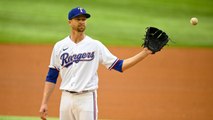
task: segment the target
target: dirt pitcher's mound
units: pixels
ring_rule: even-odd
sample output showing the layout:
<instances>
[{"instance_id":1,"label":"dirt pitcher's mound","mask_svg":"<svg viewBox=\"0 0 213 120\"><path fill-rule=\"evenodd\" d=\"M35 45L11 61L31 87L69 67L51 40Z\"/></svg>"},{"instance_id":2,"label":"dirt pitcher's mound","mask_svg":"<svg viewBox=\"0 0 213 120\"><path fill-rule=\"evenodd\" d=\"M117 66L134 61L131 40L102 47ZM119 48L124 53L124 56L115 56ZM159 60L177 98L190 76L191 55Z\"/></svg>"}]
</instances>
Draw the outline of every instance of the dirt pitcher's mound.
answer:
<instances>
[{"instance_id":1,"label":"dirt pitcher's mound","mask_svg":"<svg viewBox=\"0 0 213 120\"><path fill-rule=\"evenodd\" d=\"M213 49L208 48L202 49L192 48L188 49L184 48L165 48L160 52L149 57L124 73L120 73L115 71L109 71L101 65L98 72L100 77L98 94L99 118L138 120L213 120L213 81L212 77L213 61ZM42 97L44 83L48 69L48 66L52 49L53 46L8 45L0 45L0 67L0 115L14 115L35 116L39 116L39 109ZM49 117L57 117L59 108L60 96L60 92L58 88L61 80L59 79L54 93L51 97L49 105ZM109 47L110 51L117 56L122 59L130 57L138 53L141 48Z\"/></svg>"}]
</instances>

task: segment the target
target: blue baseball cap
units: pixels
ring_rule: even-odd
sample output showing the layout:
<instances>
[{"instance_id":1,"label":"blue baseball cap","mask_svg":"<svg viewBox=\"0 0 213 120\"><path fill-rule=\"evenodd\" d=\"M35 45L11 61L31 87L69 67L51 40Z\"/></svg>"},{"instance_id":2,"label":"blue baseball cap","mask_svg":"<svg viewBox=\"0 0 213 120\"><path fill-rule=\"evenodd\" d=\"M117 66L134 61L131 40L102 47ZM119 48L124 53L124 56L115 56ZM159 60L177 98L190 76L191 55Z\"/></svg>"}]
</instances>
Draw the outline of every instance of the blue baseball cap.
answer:
<instances>
[{"instance_id":1,"label":"blue baseball cap","mask_svg":"<svg viewBox=\"0 0 213 120\"><path fill-rule=\"evenodd\" d=\"M75 17L76 17L80 15L84 15L87 17L85 18L90 18L91 15L87 13L86 14L86 10L80 7L75 7L77 8L73 8L72 11L71 9L68 15L68 19L70 20L74 18Z\"/></svg>"}]
</instances>

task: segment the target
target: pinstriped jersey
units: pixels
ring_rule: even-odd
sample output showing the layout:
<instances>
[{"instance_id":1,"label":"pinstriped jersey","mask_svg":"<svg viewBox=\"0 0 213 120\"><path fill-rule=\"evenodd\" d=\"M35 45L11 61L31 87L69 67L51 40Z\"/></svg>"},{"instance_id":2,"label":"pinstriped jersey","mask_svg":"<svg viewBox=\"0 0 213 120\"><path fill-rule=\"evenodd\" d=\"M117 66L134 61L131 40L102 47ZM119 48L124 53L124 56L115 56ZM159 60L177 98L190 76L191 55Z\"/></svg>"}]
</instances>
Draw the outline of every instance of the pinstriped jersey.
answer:
<instances>
[{"instance_id":1,"label":"pinstriped jersey","mask_svg":"<svg viewBox=\"0 0 213 120\"><path fill-rule=\"evenodd\" d=\"M98 88L98 77L97 72L99 64L100 63L104 65L107 69L111 69L115 65L118 60L118 58L111 53L102 43L87 36L81 41L79 43L75 43L71 40L69 36L55 44L51 56L49 68L53 68L58 70L62 79L60 87L61 90L64 90L80 92L86 90L94 90Z\"/></svg>"}]
</instances>

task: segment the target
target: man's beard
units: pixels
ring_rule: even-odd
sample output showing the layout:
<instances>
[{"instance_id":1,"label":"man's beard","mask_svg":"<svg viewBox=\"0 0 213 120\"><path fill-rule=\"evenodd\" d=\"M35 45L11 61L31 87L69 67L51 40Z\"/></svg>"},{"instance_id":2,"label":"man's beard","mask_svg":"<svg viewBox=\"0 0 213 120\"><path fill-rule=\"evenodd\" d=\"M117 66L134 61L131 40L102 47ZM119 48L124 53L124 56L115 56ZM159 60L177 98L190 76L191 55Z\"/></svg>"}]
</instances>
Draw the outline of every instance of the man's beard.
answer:
<instances>
[{"instance_id":1,"label":"man's beard","mask_svg":"<svg viewBox=\"0 0 213 120\"><path fill-rule=\"evenodd\" d=\"M86 28L84 25L79 25L76 30L79 32L84 32Z\"/></svg>"}]
</instances>

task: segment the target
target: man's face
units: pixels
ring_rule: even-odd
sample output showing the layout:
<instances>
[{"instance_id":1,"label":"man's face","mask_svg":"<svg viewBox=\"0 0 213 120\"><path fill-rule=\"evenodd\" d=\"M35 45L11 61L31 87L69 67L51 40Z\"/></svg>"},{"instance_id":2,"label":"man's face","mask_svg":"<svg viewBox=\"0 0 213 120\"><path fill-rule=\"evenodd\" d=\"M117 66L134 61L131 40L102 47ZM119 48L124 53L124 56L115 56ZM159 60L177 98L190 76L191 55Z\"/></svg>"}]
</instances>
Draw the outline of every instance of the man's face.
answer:
<instances>
[{"instance_id":1,"label":"man's face","mask_svg":"<svg viewBox=\"0 0 213 120\"><path fill-rule=\"evenodd\" d=\"M70 20L69 19L69 24L72 28L72 30L79 32L84 32L86 28L86 19L85 15L82 15L78 16Z\"/></svg>"}]
</instances>

